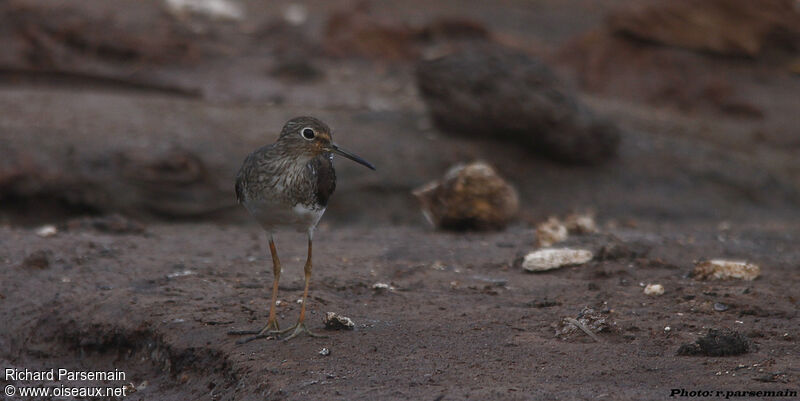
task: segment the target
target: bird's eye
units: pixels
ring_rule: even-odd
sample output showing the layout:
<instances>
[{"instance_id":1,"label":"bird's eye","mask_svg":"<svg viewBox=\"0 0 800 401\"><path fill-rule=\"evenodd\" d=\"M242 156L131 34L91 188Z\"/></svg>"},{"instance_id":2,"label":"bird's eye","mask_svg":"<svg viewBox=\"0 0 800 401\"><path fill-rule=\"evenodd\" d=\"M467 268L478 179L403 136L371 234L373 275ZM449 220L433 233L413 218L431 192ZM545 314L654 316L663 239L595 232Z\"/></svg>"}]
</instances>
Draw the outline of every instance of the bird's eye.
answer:
<instances>
[{"instance_id":1,"label":"bird's eye","mask_svg":"<svg viewBox=\"0 0 800 401\"><path fill-rule=\"evenodd\" d=\"M314 130L310 128L302 128L301 133L302 137L307 140L313 140L316 134Z\"/></svg>"}]
</instances>

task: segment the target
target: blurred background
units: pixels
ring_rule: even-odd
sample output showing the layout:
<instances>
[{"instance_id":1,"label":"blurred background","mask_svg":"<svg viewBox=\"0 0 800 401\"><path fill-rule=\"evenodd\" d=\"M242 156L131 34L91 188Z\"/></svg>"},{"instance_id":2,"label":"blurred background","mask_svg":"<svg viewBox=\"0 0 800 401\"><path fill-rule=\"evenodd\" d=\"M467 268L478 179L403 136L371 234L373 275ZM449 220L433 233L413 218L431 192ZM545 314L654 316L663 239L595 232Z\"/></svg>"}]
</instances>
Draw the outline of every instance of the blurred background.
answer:
<instances>
[{"instance_id":1,"label":"blurred background","mask_svg":"<svg viewBox=\"0 0 800 401\"><path fill-rule=\"evenodd\" d=\"M245 222L245 210L234 203L233 180L240 163L251 150L274 141L285 120L298 115L316 115L333 127L336 141L379 166L375 174L349 162L338 161L339 185L323 224L426 225L412 190L439 177L453 164L483 159L519 191L519 221L529 225L549 215L587 209L605 219L710 222L796 219L800 213L800 95L800 4L793 0L730 0L662 2L641 0L589 1L578 0L438 1L366 1L107 0L5 0L0 9L0 222L27 226L66 221L79 216L117 214L143 220Z\"/></svg>"}]
</instances>

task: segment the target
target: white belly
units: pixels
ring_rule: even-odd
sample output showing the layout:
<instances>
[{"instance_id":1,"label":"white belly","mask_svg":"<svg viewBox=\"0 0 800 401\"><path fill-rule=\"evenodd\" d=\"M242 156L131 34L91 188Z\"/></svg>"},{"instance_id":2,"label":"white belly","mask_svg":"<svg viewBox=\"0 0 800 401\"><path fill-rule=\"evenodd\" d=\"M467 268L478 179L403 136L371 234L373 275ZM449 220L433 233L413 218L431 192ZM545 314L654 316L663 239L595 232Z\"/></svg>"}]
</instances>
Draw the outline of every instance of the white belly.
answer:
<instances>
[{"instance_id":1,"label":"white belly","mask_svg":"<svg viewBox=\"0 0 800 401\"><path fill-rule=\"evenodd\" d=\"M243 203L245 207L260 225L267 231L272 232L278 229L287 228L294 229L301 232L312 231L317 225L326 209L324 207L320 208L309 208L301 204L297 204L292 207L282 204L278 204L263 200L261 201L247 201Z\"/></svg>"}]
</instances>

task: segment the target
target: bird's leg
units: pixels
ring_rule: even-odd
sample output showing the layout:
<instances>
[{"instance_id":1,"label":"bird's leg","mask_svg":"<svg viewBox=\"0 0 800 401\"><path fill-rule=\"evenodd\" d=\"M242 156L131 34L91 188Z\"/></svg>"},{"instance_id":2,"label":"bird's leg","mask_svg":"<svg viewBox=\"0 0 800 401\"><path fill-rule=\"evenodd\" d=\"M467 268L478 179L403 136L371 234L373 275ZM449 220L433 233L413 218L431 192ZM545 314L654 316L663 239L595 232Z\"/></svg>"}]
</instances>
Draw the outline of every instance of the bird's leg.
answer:
<instances>
[{"instance_id":1,"label":"bird's leg","mask_svg":"<svg viewBox=\"0 0 800 401\"><path fill-rule=\"evenodd\" d=\"M294 326L286 330L282 331L282 333L292 331L292 333L283 340L289 340L303 333L313 337L326 337L326 336L314 333L309 330L304 323L307 299L312 268L312 235L309 231L308 242L308 253L306 262L304 267L305 279L305 284L300 314L298 321Z\"/></svg>"},{"instance_id":2,"label":"bird's leg","mask_svg":"<svg viewBox=\"0 0 800 401\"><path fill-rule=\"evenodd\" d=\"M251 334L255 336L238 341L237 343L244 343L258 339L268 337L280 333L278 323L276 317L276 310L278 286L281 271L281 267L276 248L272 235L270 235L269 242L269 246L273 263L273 272L274 276L273 285L269 315L267 324L261 330L248 330L232 331L227 334L236 335Z\"/></svg>"},{"instance_id":3,"label":"bird's leg","mask_svg":"<svg viewBox=\"0 0 800 401\"><path fill-rule=\"evenodd\" d=\"M273 286L270 309L267 325L265 329L272 331L279 331L279 326L276 317L276 313L277 297L280 274L281 274L281 267L276 248L272 236L270 236L269 245L273 263L273 273L274 275Z\"/></svg>"}]
</instances>

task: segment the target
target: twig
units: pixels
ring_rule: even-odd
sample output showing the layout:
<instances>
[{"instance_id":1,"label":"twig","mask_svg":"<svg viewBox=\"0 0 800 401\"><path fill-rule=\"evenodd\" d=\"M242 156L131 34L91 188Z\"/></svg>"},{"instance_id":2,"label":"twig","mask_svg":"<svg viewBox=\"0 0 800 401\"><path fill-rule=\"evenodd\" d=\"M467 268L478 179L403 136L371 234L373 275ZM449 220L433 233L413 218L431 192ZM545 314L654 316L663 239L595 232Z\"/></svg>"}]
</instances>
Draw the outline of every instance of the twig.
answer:
<instances>
[{"instance_id":1,"label":"twig","mask_svg":"<svg viewBox=\"0 0 800 401\"><path fill-rule=\"evenodd\" d=\"M565 321L572 324L576 327L580 329L593 339L596 342L601 342L599 338L584 325L577 320L576 319L567 317L568 318L564 318Z\"/></svg>"}]
</instances>

